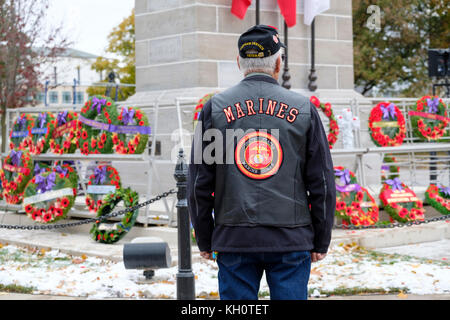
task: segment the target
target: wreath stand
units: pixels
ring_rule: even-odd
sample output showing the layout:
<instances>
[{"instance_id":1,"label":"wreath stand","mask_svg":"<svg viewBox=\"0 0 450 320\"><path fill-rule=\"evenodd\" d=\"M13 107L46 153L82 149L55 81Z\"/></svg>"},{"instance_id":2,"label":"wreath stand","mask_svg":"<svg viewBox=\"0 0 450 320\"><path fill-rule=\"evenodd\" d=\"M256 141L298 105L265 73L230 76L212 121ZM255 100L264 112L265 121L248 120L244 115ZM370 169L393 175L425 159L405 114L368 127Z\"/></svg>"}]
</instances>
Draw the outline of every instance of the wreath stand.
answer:
<instances>
[{"instance_id":1,"label":"wreath stand","mask_svg":"<svg viewBox=\"0 0 450 320\"><path fill-rule=\"evenodd\" d=\"M48 152L44 154L36 155L32 157L33 161L50 161L52 168L56 161L73 161L75 169L78 175L79 181L80 196L86 195L88 178L87 173L88 168L81 163L81 161L97 162L134 162L147 165L147 172L146 191L141 200L151 199L153 194L160 194L165 191L160 189L161 181L156 164L161 163L167 163L167 161L156 159L156 145L157 137L161 135L158 131L159 113L162 103L160 102L162 95L150 103L140 107L144 113L150 111L154 113L154 121L151 121L152 131L146 148L142 154L133 155L109 154L89 154L88 156L81 154L78 149L76 153L59 155ZM161 199L165 210L165 214L151 214L149 206L142 208L137 221L147 227L150 225L168 225L175 228L177 224L176 217L175 199L170 205L166 198ZM44 112L52 112L56 114L62 111L74 111L79 113L84 105L49 106L44 108L32 108L8 109L6 113L7 120L6 125L8 133L11 129L11 123L22 114L38 114ZM68 218L74 217L81 218L89 218L93 216L85 206L84 201L77 201L73 209L68 213ZM181 103L184 99L176 99L176 109L182 148L186 147L183 141L182 118ZM0 203L0 209L9 212L23 212L22 205L9 205L3 199ZM134 106L133 104L117 103L118 109L124 106ZM0 154L0 160L2 161L9 151L9 147L6 154ZM79 208L81 202L83 209ZM185 98L190 101L193 98Z\"/></svg>"}]
</instances>

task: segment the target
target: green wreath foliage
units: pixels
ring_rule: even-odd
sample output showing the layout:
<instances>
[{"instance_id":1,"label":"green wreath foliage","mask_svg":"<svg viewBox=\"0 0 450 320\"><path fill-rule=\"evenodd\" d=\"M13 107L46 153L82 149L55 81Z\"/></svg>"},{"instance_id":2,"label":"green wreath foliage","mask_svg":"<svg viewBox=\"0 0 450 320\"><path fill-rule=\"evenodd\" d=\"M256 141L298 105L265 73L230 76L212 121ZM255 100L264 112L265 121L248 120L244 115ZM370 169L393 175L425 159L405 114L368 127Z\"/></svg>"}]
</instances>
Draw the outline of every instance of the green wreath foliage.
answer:
<instances>
[{"instance_id":1,"label":"green wreath foliage","mask_svg":"<svg viewBox=\"0 0 450 320\"><path fill-rule=\"evenodd\" d=\"M108 154L112 153L114 144L112 138L112 133L109 129L110 125L118 125L118 112L114 101L108 97L97 95L89 99L81 110L80 119L82 125L79 143L79 147L82 154Z\"/></svg>"},{"instance_id":2,"label":"green wreath foliage","mask_svg":"<svg viewBox=\"0 0 450 320\"><path fill-rule=\"evenodd\" d=\"M411 221L420 220L424 220L424 213L423 202L417 198L415 193L408 186L403 183L401 183L399 179L397 178L391 180L386 180L383 185L379 195L380 202L380 207L383 206L385 211L389 214L391 222L397 221L402 223L406 223ZM400 201L390 202L391 194L395 194L397 191L397 196L399 191L394 189L390 183L396 180L400 186L401 184L401 192L404 192L410 196L404 196L410 200L408 201Z\"/></svg>"},{"instance_id":3,"label":"green wreath foliage","mask_svg":"<svg viewBox=\"0 0 450 320\"><path fill-rule=\"evenodd\" d=\"M90 231L94 240L101 243L108 244L112 244L121 240L131 229L134 225L139 214L139 209L126 213L120 223L107 224L98 220L93 226ZM108 194L99 210L98 209L97 216L99 218L112 212L119 203L123 201L125 209L135 206L139 203L139 194L130 188L124 189L122 188L114 193Z\"/></svg>"},{"instance_id":4,"label":"green wreath foliage","mask_svg":"<svg viewBox=\"0 0 450 320\"><path fill-rule=\"evenodd\" d=\"M425 201L429 204L443 215L450 215L450 188L440 185L431 184L427 189L425 193Z\"/></svg>"},{"instance_id":5,"label":"green wreath foliage","mask_svg":"<svg viewBox=\"0 0 450 320\"><path fill-rule=\"evenodd\" d=\"M445 141L442 137L448 136L447 129L449 121L446 105L440 97L424 96L417 101L415 106L411 107L409 113L411 117L411 124L414 136L418 137L421 141L432 142L440 142ZM435 107L430 105L436 103Z\"/></svg>"},{"instance_id":6,"label":"green wreath foliage","mask_svg":"<svg viewBox=\"0 0 450 320\"><path fill-rule=\"evenodd\" d=\"M112 132L112 138L115 152L121 154L142 154L145 150L149 138L150 130L149 123L147 115L138 108L125 107L121 109L121 113L118 117L120 124L124 129L137 127L136 131L130 129L130 133L119 133L125 131ZM142 133L137 131L142 128Z\"/></svg>"},{"instance_id":7,"label":"green wreath foliage","mask_svg":"<svg viewBox=\"0 0 450 320\"><path fill-rule=\"evenodd\" d=\"M32 137L31 131L35 124L35 117L30 114L23 114L15 120L9 135L10 141L10 150L16 149L29 151L29 148L31 144L31 135Z\"/></svg>"},{"instance_id":8,"label":"green wreath foliage","mask_svg":"<svg viewBox=\"0 0 450 320\"><path fill-rule=\"evenodd\" d=\"M118 171L112 166L103 165L96 168L94 173L89 176L88 187L88 192L85 200L90 212L97 212L102 205L106 194L89 193L90 186L110 186L114 187L117 192L121 187L121 180Z\"/></svg>"},{"instance_id":9,"label":"green wreath foliage","mask_svg":"<svg viewBox=\"0 0 450 320\"><path fill-rule=\"evenodd\" d=\"M35 119L34 124L31 130L31 140L29 148L31 155L39 155L47 152L49 148L50 144L50 139L52 136L54 126L52 125L51 121L55 119L53 113L49 112L45 112L38 115Z\"/></svg>"},{"instance_id":10,"label":"green wreath foliage","mask_svg":"<svg viewBox=\"0 0 450 320\"><path fill-rule=\"evenodd\" d=\"M0 179L2 183L3 191L3 196L8 204L20 204L23 199L23 193L27 184L33 176L33 162L28 151L16 149L11 151L3 161L3 171L0 172Z\"/></svg>"},{"instance_id":11,"label":"green wreath foliage","mask_svg":"<svg viewBox=\"0 0 450 320\"><path fill-rule=\"evenodd\" d=\"M65 111L58 113L57 118L50 121L50 130L53 132L49 141L49 146L52 153L57 154L71 154L75 152L78 147L79 132L81 124L78 120L78 113L70 111Z\"/></svg>"},{"instance_id":12,"label":"green wreath foliage","mask_svg":"<svg viewBox=\"0 0 450 320\"><path fill-rule=\"evenodd\" d=\"M50 224L66 218L67 214L75 203L76 191L73 186L73 182L65 175L54 171L37 174L31 181L30 181L25 190L24 195L24 209L28 217L34 221L43 224ZM28 204L27 199L38 196L42 197L49 193L56 191L68 191L60 196L47 199L40 201L34 201ZM39 179L43 180L42 184L48 189L40 189Z\"/></svg>"}]
</instances>

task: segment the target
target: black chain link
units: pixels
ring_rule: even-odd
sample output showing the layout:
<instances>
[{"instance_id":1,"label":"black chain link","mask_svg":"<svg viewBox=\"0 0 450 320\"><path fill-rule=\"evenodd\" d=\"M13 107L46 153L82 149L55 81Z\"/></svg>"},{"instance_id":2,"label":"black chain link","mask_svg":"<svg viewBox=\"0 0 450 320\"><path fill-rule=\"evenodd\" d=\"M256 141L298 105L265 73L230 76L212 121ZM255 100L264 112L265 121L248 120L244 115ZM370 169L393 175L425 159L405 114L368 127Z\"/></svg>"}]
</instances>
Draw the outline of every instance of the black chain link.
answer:
<instances>
[{"instance_id":1,"label":"black chain link","mask_svg":"<svg viewBox=\"0 0 450 320\"><path fill-rule=\"evenodd\" d=\"M102 216L101 217L89 218L82 221L63 224L45 225L4 225L0 224L0 229L17 230L26 230L30 231L45 230L54 230L59 229L70 228L86 224L94 223L98 221L102 222L110 218L116 217L142 208L171 195L177 193L177 191L173 189L169 191L157 196L156 197L132 207L119 211L110 213Z\"/></svg>"},{"instance_id":2,"label":"black chain link","mask_svg":"<svg viewBox=\"0 0 450 320\"><path fill-rule=\"evenodd\" d=\"M422 220L416 220L405 223L401 223L379 224L366 226L360 225L361 226L339 224L334 226L334 228L339 229L351 230L374 229L379 229L394 228L398 227L398 228L424 224L438 221L442 221L450 219L450 215L443 215L445 216L436 217L428 219Z\"/></svg>"}]
</instances>

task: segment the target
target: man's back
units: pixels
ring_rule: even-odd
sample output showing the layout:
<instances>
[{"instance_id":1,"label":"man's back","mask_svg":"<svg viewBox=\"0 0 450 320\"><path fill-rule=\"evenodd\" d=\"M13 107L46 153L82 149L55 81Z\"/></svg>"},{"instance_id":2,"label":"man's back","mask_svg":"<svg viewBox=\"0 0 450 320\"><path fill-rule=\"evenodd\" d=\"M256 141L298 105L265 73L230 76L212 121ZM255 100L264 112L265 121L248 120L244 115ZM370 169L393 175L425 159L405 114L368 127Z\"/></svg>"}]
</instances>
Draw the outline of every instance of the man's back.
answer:
<instances>
[{"instance_id":1,"label":"man's back","mask_svg":"<svg viewBox=\"0 0 450 320\"><path fill-rule=\"evenodd\" d=\"M253 226L258 225L291 227L311 224L306 192L302 178L304 169L306 140L311 120L309 100L299 94L287 90L266 75L267 81L259 81L257 77L250 76L237 85L211 98L212 108L212 128L220 130L224 138L223 164L216 164L216 180L215 217L216 225L241 226ZM241 192L245 192L244 198Z\"/></svg>"}]
</instances>

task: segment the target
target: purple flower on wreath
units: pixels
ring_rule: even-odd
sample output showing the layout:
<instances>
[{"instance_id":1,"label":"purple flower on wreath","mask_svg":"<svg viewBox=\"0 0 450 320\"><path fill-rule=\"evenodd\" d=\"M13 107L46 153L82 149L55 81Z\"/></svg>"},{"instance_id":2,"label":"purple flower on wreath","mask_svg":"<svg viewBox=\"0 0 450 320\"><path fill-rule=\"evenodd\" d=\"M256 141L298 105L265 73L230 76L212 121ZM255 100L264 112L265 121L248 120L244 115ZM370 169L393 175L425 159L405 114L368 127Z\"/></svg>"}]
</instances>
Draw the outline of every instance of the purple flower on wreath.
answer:
<instances>
[{"instance_id":1,"label":"purple flower on wreath","mask_svg":"<svg viewBox=\"0 0 450 320\"><path fill-rule=\"evenodd\" d=\"M134 109L128 109L126 106L124 109L123 107L122 122L126 125L127 125L132 122L134 117L135 111Z\"/></svg>"},{"instance_id":2,"label":"purple flower on wreath","mask_svg":"<svg viewBox=\"0 0 450 320\"><path fill-rule=\"evenodd\" d=\"M383 113L383 114L382 118L385 120L389 120L389 118L396 120L396 116L395 105L392 103L391 102L388 106L384 106L384 105L381 106L381 110Z\"/></svg>"},{"instance_id":3,"label":"purple flower on wreath","mask_svg":"<svg viewBox=\"0 0 450 320\"><path fill-rule=\"evenodd\" d=\"M20 160L22 156L22 152L21 151L17 151L13 150L11 152L11 163L16 167L20 164Z\"/></svg>"},{"instance_id":4,"label":"purple flower on wreath","mask_svg":"<svg viewBox=\"0 0 450 320\"><path fill-rule=\"evenodd\" d=\"M92 102L91 109L93 109L97 108L97 113L100 114L103 105L106 105L106 99L100 99L96 97L93 97Z\"/></svg>"},{"instance_id":5,"label":"purple flower on wreath","mask_svg":"<svg viewBox=\"0 0 450 320\"><path fill-rule=\"evenodd\" d=\"M19 130L24 130L27 122L27 120L23 114L22 117L20 117L17 121L17 125L19 126Z\"/></svg>"},{"instance_id":6,"label":"purple flower on wreath","mask_svg":"<svg viewBox=\"0 0 450 320\"><path fill-rule=\"evenodd\" d=\"M101 168L96 168L94 174L95 178L94 179L94 183L98 185L102 184L105 182L107 174L107 168L105 165L104 167L100 169Z\"/></svg>"},{"instance_id":7,"label":"purple flower on wreath","mask_svg":"<svg viewBox=\"0 0 450 320\"><path fill-rule=\"evenodd\" d=\"M41 115L40 113L37 120L40 128L43 128L46 123L47 119L46 120L47 116L45 113L41 113Z\"/></svg>"},{"instance_id":8,"label":"purple flower on wreath","mask_svg":"<svg viewBox=\"0 0 450 320\"><path fill-rule=\"evenodd\" d=\"M448 197L449 195L450 197L450 187L445 187L441 185L438 185L439 191L443 193L444 195Z\"/></svg>"},{"instance_id":9,"label":"purple flower on wreath","mask_svg":"<svg viewBox=\"0 0 450 320\"><path fill-rule=\"evenodd\" d=\"M391 179L385 181L385 183L391 186L392 188L392 190L396 190L401 191L403 190L402 183L399 178L394 178L393 180Z\"/></svg>"},{"instance_id":10,"label":"purple flower on wreath","mask_svg":"<svg viewBox=\"0 0 450 320\"><path fill-rule=\"evenodd\" d=\"M427 100L427 104L429 108L428 113L432 113L436 114L439 110L438 108L439 104L439 98L435 98L431 99L428 98Z\"/></svg>"},{"instance_id":11,"label":"purple flower on wreath","mask_svg":"<svg viewBox=\"0 0 450 320\"><path fill-rule=\"evenodd\" d=\"M41 174L37 176L36 175L35 182L37 186L37 190L38 192L41 191L41 193L44 193L48 191L51 191L54 186L55 186L55 182L56 176L55 172L53 172L46 177L48 178L43 177Z\"/></svg>"},{"instance_id":12,"label":"purple flower on wreath","mask_svg":"<svg viewBox=\"0 0 450 320\"><path fill-rule=\"evenodd\" d=\"M348 169L342 170L335 169L335 176L340 178L340 182L345 185L347 185L349 184L351 180L350 177L350 173Z\"/></svg>"},{"instance_id":13,"label":"purple flower on wreath","mask_svg":"<svg viewBox=\"0 0 450 320\"><path fill-rule=\"evenodd\" d=\"M68 123L67 122L68 111L64 111L64 112L59 113L57 117L57 120L58 126Z\"/></svg>"}]
</instances>

